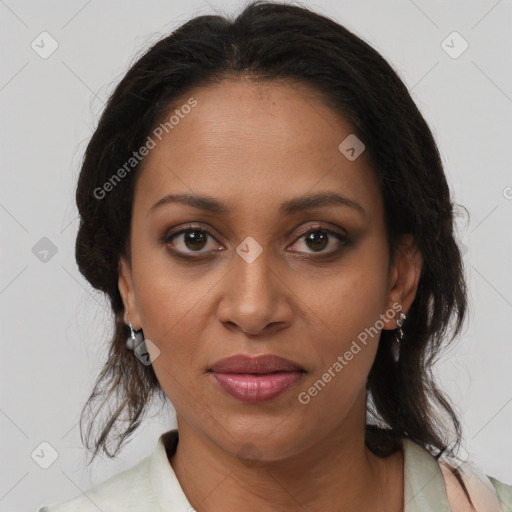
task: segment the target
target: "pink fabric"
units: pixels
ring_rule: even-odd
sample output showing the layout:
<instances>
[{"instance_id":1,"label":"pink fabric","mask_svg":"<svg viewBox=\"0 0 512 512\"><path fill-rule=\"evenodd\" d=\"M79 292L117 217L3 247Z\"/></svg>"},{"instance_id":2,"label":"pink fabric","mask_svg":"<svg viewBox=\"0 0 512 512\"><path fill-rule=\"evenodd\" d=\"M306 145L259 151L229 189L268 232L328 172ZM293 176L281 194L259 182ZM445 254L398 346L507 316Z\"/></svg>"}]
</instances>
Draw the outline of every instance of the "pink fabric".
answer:
<instances>
[{"instance_id":1,"label":"pink fabric","mask_svg":"<svg viewBox=\"0 0 512 512\"><path fill-rule=\"evenodd\" d=\"M491 482L479 466L469 461L464 461L459 467L463 480L470 495L477 512L502 512L499 500L494 487ZM458 463L449 462L446 458L439 462L440 468L443 475L446 489L450 506L452 512L474 512L469 503L463 490L458 481L449 468L449 464L453 467L457 467Z\"/></svg>"}]
</instances>

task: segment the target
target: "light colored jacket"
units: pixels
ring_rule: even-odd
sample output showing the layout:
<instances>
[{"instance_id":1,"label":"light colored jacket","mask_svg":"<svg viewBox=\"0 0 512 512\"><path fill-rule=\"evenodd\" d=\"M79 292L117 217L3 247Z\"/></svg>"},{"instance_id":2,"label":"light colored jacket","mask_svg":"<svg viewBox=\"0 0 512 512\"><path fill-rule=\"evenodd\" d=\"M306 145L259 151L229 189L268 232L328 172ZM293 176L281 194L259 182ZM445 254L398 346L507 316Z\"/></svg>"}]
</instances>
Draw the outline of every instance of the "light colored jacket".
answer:
<instances>
[{"instance_id":1,"label":"light colored jacket","mask_svg":"<svg viewBox=\"0 0 512 512\"><path fill-rule=\"evenodd\" d=\"M153 453L128 469L95 486L84 493L63 503L43 507L37 512L119 512L193 512L194 510L186 498L167 456L166 445L171 454L175 451L178 440L178 432L175 428L161 435ZM404 512L475 512L470 507L458 482L448 468L448 460L438 462L429 452L419 445L408 439L403 439L404 465ZM512 487L484 474L480 469L468 463L464 463L459 467L477 512L512 512Z\"/></svg>"}]
</instances>

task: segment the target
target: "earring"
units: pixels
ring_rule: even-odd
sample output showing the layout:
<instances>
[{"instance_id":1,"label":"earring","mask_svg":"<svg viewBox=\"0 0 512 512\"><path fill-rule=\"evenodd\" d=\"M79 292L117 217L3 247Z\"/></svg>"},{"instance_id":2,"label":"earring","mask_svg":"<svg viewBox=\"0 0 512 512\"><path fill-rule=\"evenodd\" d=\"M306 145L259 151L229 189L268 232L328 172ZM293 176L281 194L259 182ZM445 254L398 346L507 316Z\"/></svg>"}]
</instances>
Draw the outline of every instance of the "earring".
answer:
<instances>
[{"instance_id":1,"label":"earring","mask_svg":"<svg viewBox=\"0 0 512 512\"><path fill-rule=\"evenodd\" d=\"M404 338L404 334L402 330L403 323L407 317L406 313L400 312L399 317L396 321L397 327L394 332L396 342L392 344L392 354L395 362L399 362L399 356L400 342L402 342Z\"/></svg>"},{"instance_id":2,"label":"earring","mask_svg":"<svg viewBox=\"0 0 512 512\"><path fill-rule=\"evenodd\" d=\"M129 350L135 350L135 349L140 343L144 341L144 337L142 331L142 329L137 330L139 331L134 331L133 328L131 321L129 324L130 330L130 336L126 341L126 345Z\"/></svg>"}]
</instances>

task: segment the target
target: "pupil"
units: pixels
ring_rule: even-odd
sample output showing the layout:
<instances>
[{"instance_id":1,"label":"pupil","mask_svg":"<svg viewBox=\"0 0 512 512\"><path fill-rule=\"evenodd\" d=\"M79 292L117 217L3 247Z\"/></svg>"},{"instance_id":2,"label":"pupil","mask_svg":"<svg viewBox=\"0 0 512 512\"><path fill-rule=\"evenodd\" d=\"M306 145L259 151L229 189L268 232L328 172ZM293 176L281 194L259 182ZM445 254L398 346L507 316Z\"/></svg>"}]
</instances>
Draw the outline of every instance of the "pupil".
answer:
<instances>
[{"instance_id":1,"label":"pupil","mask_svg":"<svg viewBox=\"0 0 512 512\"><path fill-rule=\"evenodd\" d=\"M326 245L328 235L321 231L314 231L309 234L306 238L306 242L311 249L320 250L324 249ZM317 246L319 242L320 246Z\"/></svg>"},{"instance_id":2,"label":"pupil","mask_svg":"<svg viewBox=\"0 0 512 512\"><path fill-rule=\"evenodd\" d=\"M206 239L205 235L202 231L196 230L190 230L185 233L185 243L189 249L196 250L203 248Z\"/></svg>"}]
</instances>

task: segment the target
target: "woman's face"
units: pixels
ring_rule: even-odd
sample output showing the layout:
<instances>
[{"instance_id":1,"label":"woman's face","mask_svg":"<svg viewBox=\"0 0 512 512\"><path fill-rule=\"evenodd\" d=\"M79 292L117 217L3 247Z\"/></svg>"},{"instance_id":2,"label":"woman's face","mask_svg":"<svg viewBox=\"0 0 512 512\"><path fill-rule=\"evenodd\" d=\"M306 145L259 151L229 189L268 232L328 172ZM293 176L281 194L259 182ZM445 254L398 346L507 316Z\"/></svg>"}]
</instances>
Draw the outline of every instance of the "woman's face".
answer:
<instances>
[{"instance_id":1,"label":"woman's face","mask_svg":"<svg viewBox=\"0 0 512 512\"><path fill-rule=\"evenodd\" d=\"M132 251L131 270L123 258L119 283L126 309L125 320L144 330L158 380L177 411L178 421L234 455L250 445L262 459L275 460L297 454L319 440L361 429L365 422L366 380L375 356L380 330L396 328L396 303L406 312L414 297L416 269L405 275L393 266L390 271L381 196L378 183L361 146L342 142L354 132L350 125L327 108L308 86L273 82L225 81L212 87L196 89L176 104L179 114L160 137L151 136L156 144L146 157L136 185L131 228ZM301 369L297 372L282 372L279 377L216 374L210 371L218 360L240 354L251 356L270 354L288 359ZM153 206L168 195L206 196L226 210L202 208L171 200ZM287 210L285 204L318 194L336 194L350 201L317 201ZM191 97L198 103L192 108L179 108L187 103ZM227 392L219 383L224 381L233 392ZM412 284L404 292L400 283ZM175 234L186 226L189 232Z\"/></svg>"}]
</instances>

